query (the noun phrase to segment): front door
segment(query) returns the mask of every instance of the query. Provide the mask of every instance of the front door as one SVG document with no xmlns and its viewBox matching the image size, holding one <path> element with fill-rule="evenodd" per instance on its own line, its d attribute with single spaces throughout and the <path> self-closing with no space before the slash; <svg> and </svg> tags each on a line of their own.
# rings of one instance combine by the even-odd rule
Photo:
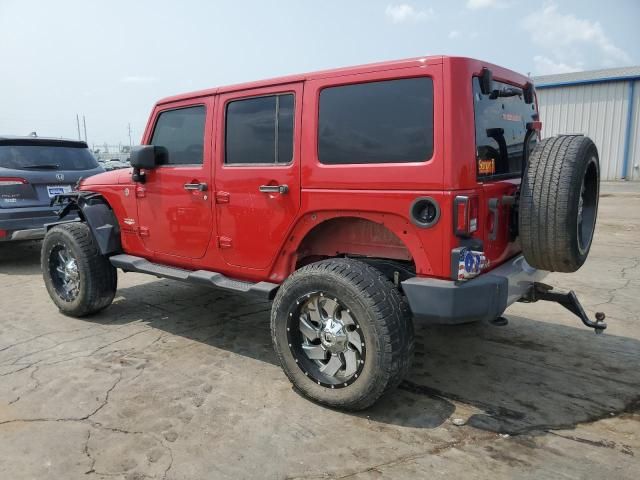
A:
<svg viewBox="0 0 640 480">
<path fill-rule="evenodd" d="M 300 150 L 298 141 L 301 124 L 302 84 L 298 83 L 220 95 L 219 102 L 221 113 L 217 127 L 219 148 L 217 153 L 216 192 L 218 223 L 218 243 L 225 262 L 231 265 L 265 270 L 271 263 L 282 245 L 300 207 Z"/>
<path fill-rule="evenodd" d="M 153 129 L 146 143 L 165 147 L 169 153 L 166 163 L 146 172 L 146 182 L 136 186 L 139 221 L 138 232 L 147 250 L 155 257 L 166 255 L 182 258 L 201 258 L 205 253 L 212 233 L 213 225 L 211 190 L 212 174 L 210 130 L 213 102 L 209 100 L 198 104 L 173 105 L 157 112 Z"/>
</svg>

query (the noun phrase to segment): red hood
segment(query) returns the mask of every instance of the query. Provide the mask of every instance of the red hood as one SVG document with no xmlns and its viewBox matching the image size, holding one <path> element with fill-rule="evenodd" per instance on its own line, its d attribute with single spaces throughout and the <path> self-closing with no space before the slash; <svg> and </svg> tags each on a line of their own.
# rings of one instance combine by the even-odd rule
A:
<svg viewBox="0 0 640 480">
<path fill-rule="evenodd" d="M 89 189 L 89 187 L 99 185 L 105 185 L 124 184 L 131 183 L 131 173 L 132 169 L 126 168 L 102 173 L 83 179 L 80 183 L 79 189 Z"/>
</svg>

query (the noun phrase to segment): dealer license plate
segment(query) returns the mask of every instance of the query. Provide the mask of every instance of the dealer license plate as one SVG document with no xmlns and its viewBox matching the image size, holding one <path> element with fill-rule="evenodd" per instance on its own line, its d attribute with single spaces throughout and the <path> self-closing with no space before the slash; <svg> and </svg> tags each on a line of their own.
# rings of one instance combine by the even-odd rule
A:
<svg viewBox="0 0 640 480">
<path fill-rule="evenodd" d="M 57 185 L 55 186 L 47 186 L 47 192 L 49 197 L 52 198 L 56 196 L 65 193 L 69 193 L 73 190 L 71 185 Z"/>
</svg>

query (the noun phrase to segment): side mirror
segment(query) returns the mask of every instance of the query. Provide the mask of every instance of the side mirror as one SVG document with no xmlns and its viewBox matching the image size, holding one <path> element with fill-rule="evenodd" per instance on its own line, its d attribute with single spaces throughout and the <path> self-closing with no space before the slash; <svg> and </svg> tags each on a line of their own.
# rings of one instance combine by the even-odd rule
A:
<svg viewBox="0 0 640 480">
<path fill-rule="evenodd" d="M 482 94 L 487 95 L 491 94 L 493 90 L 493 84 L 492 71 L 485 67 L 483 67 L 479 78 L 480 82 L 480 87 Z"/>
<path fill-rule="evenodd" d="M 130 158 L 130 164 L 133 168 L 132 179 L 134 182 L 145 183 L 146 179 L 146 175 L 140 171 L 141 169 L 148 170 L 152 169 L 161 164 L 167 163 L 168 157 L 168 152 L 166 148 L 161 146 L 145 145 L 132 147 Z"/>
<path fill-rule="evenodd" d="M 130 158 L 130 163 L 133 168 L 138 169 L 143 169 L 148 170 L 167 162 L 168 156 L 168 152 L 166 148 L 161 146 L 145 145 L 132 147 Z"/>
</svg>

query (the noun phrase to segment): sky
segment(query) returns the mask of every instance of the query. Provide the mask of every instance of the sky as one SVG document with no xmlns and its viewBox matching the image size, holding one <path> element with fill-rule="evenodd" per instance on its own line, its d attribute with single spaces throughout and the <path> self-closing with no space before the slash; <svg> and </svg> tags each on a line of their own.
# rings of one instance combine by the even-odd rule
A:
<svg viewBox="0 0 640 480">
<path fill-rule="evenodd" d="M 426 55 L 460 55 L 482 59 L 527 74 L 537 75 L 640 64 L 640 0 L 581 1 L 575 0 L 459 0 L 440 1 L 418 0 L 328 0 L 234 1 L 161 0 L 57 1 L 0 0 L 0 134 L 25 135 L 35 130 L 38 135 L 77 138 L 76 114 L 86 117 L 88 144 L 129 144 L 128 124 L 132 125 L 132 143 L 139 143 L 151 108 L 158 99 L 178 93 L 289 74 Z"/>
</svg>

